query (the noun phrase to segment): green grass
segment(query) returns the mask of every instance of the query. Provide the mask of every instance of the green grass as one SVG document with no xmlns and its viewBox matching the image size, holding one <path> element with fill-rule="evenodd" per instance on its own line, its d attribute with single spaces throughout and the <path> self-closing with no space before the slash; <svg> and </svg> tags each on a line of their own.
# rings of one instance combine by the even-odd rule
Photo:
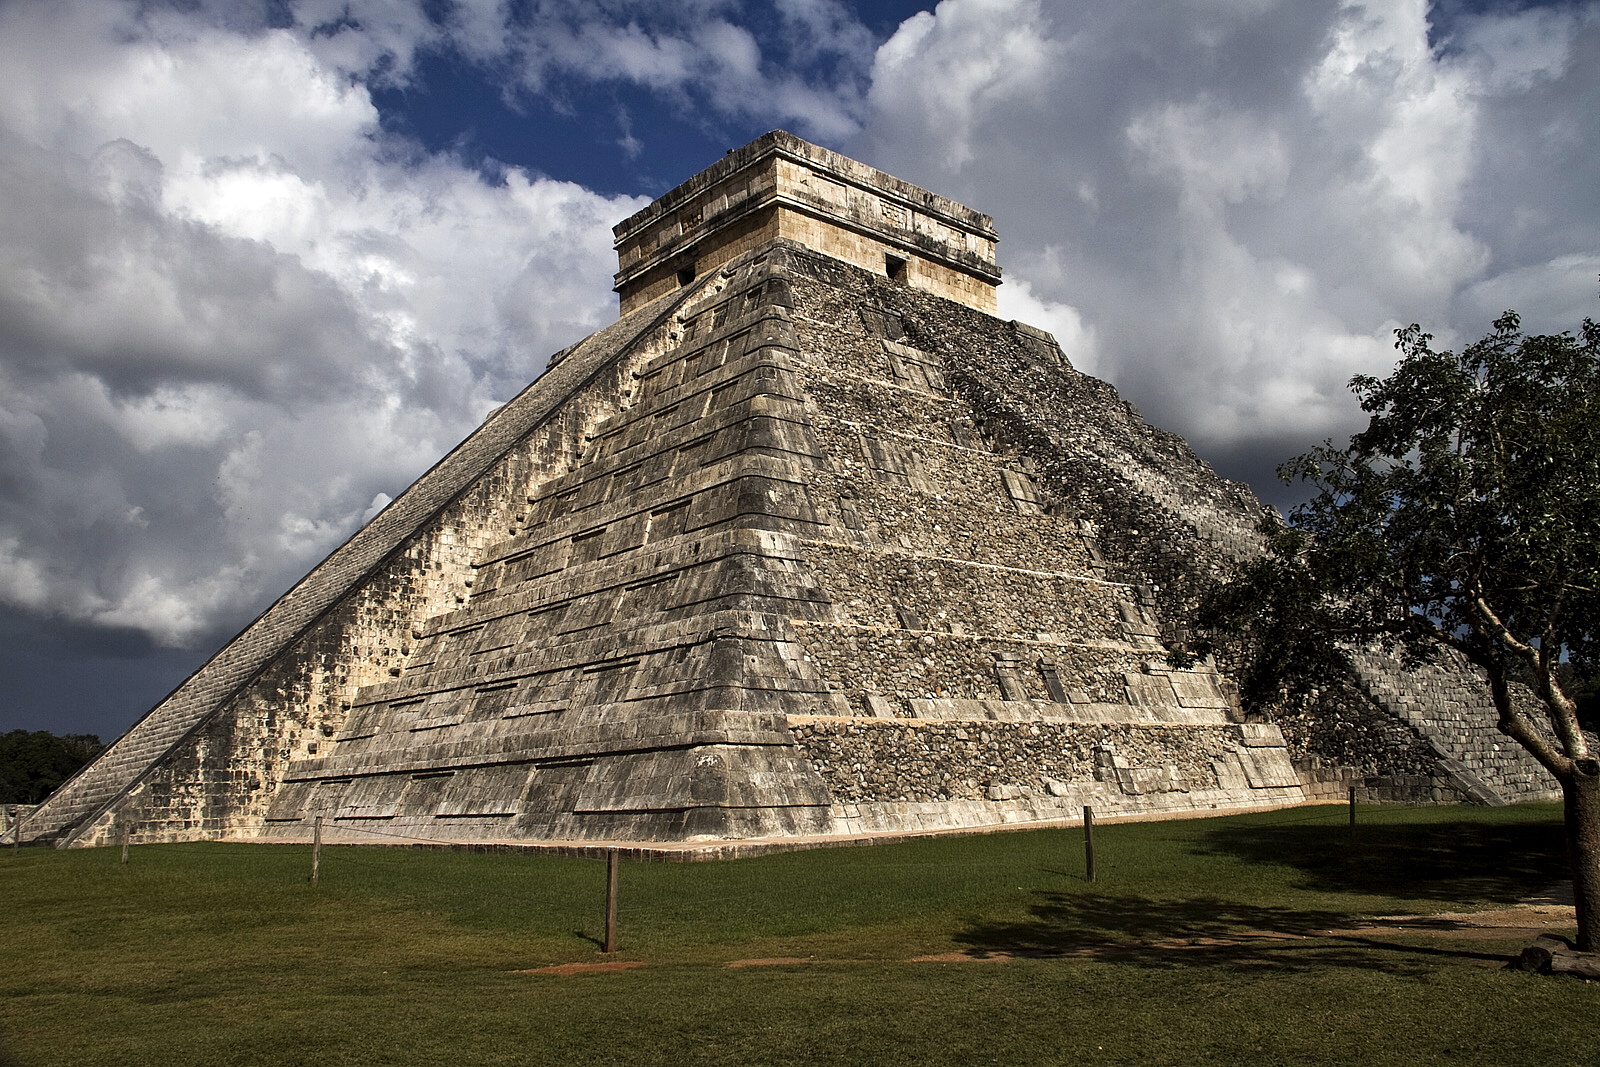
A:
<svg viewBox="0 0 1600 1067">
<path fill-rule="evenodd" d="M 623 865 L 620 959 L 645 962 L 638 970 L 558 976 L 516 972 L 549 964 L 599 961 L 605 864 L 559 857 L 326 847 L 319 887 L 307 886 L 308 847 L 197 844 L 135 847 L 125 868 L 113 849 L 0 854 L 0 1065 L 109 1064 L 918 1064 L 1595 1064 L 1600 986 L 1494 969 L 1522 943 L 1398 935 L 1320 936 L 1368 915 L 1418 914 L 1506 905 L 1563 877 L 1558 809 L 1536 805 L 1494 810 L 1367 808 L 1351 841 L 1342 808 L 1302 809 L 1208 820 L 1098 826 L 1098 881 L 1085 882 L 1079 831 L 1033 831 L 786 854 L 732 862 Z M 728 969 L 730 960 L 799 956 L 808 964 Z M 1290 940 L 1229 942 L 1241 930 L 1304 935 Z M 958 952 L 979 962 L 912 962 L 918 956 Z"/>
</svg>

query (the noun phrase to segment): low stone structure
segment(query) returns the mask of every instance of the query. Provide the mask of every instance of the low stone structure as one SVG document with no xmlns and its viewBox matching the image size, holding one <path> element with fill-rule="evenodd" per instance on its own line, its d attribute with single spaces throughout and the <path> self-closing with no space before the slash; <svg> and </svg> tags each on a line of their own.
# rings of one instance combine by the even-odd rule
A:
<svg viewBox="0 0 1600 1067">
<path fill-rule="evenodd" d="M 1000 272 L 995 262 L 996 235 L 990 217 L 782 131 L 774 131 L 737 150 L 615 227 L 619 267 L 615 283 L 624 315 L 745 253 L 778 238 L 794 241 L 831 257 L 985 311 L 994 312 Z"/>
<path fill-rule="evenodd" d="M 1293 751 L 1276 725 L 1243 721 L 1231 684 L 1213 668 L 1168 669 L 1162 647 L 1196 580 L 1257 549 L 1255 498 L 1216 475 L 1176 437 L 1150 427 L 1107 385 L 1075 371 L 1048 333 L 994 317 L 993 232 L 986 217 L 779 132 L 738 151 L 618 227 L 622 319 L 552 358 L 546 372 L 290 591 L 28 820 L 30 838 L 79 845 L 107 842 L 126 824 L 137 841 L 220 837 L 304 841 L 320 819 L 325 838 L 352 841 L 684 841 L 972 827 L 1099 814 L 1161 814 L 1298 803 L 1307 796 L 1290 756 L 1308 767 L 1326 738 L 1307 725 Z M 1424 774 L 1434 772 L 1433 719 L 1388 714 L 1390 750 L 1414 749 Z M 1383 753 L 1351 773 L 1384 774 Z M 1377 689 L 1396 708 L 1413 689 Z M 1489 761 L 1483 781 L 1512 775 Z"/>
</svg>

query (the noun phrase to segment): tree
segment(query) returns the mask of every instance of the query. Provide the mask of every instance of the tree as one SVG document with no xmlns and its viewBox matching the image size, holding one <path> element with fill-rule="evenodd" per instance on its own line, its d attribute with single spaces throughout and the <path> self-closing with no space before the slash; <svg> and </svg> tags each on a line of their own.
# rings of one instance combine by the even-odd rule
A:
<svg viewBox="0 0 1600 1067">
<path fill-rule="evenodd" d="M 55 735 L 45 731 L 31 732 L 19 729 L 0 734 L 0 803 L 39 804 L 74 773 L 106 748 L 95 735 Z"/>
<path fill-rule="evenodd" d="M 1596 672 L 1600 591 L 1600 327 L 1586 318 L 1579 334 L 1524 336 L 1517 314 L 1507 311 L 1488 336 L 1457 353 L 1433 350 L 1432 337 L 1415 324 L 1396 332 L 1400 359 L 1388 379 L 1359 375 L 1349 383 L 1371 422 L 1342 449 L 1327 443 L 1279 467 L 1280 478 L 1310 482 L 1315 494 L 1284 521 L 1272 515 L 1263 525 L 1268 552 L 1202 598 L 1197 623 L 1205 638 L 1174 654 L 1177 661 L 1215 651 L 1234 653 L 1245 700 L 1263 705 L 1308 692 L 1351 670 L 1350 650 L 1377 645 L 1398 654 L 1404 667 L 1428 660 L 1444 648 L 1454 648 L 1484 672 L 1503 732 L 1521 744 L 1561 784 L 1567 842 L 1576 895 L 1580 950 L 1600 951 L 1600 763 L 1581 727 L 1573 686 L 1588 687 Z M 1512 700 L 1518 682 L 1525 682 L 1538 697 L 1536 713 Z"/>
</svg>

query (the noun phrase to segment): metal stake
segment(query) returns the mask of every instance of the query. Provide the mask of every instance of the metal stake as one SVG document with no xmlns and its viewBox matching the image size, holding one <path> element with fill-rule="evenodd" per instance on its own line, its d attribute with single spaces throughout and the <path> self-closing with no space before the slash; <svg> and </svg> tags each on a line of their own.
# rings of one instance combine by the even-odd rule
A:
<svg viewBox="0 0 1600 1067">
<path fill-rule="evenodd" d="M 1096 871 L 1093 832 L 1093 816 L 1092 807 L 1084 806 L 1083 813 L 1084 843 L 1087 881 L 1092 882 L 1096 881 Z"/>
</svg>

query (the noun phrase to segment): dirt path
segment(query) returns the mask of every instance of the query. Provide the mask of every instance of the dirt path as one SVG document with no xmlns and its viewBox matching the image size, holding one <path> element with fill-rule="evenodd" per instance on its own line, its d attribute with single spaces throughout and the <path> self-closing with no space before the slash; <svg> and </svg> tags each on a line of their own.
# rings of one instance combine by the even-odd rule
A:
<svg viewBox="0 0 1600 1067">
<path fill-rule="evenodd" d="M 1349 927 L 1293 933 L 1268 930 L 1251 930 L 1216 936 L 1160 939 L 1141 942 L 1075 946 L 1051 952 L 968 949 L 913 958 L 912 962 L 999 961 L 1012 958 L 1117 958 L 1151 952 L 1178 952 L 1279 944 L 1321 938 L 1369 938 L 1391 935 L 1434 937 L 1445 939 L 1500 940 L 1526 944 L 1541 935 L 1573 928 L 1576 923 L 1571 884 L 1562 882 L 1511 907 L 1492 911 L 1448 912 L 1426 915 L 1377 916 Z M 1516 955 L 1513 948 L 1506 956 Z"/>
<path fill-rule="evenodd" d="M 1018 958 L 1105 959 L 1123 958 L 1157 952 L 1185 952 L 1257 946 L 1267 948 L 1287 943 L 1325 938 L 1370 938 L 1394 935 L 1447 939 L 1496 940 L 1527 944 L 1540 935 L 1573 928 L 1575 921 L 1571 884 L 1560 884 L 1508 908 L 1486 911 L 1374 917 L 1347 928 L 1291 933 L 1268 930 L 1240 931 L 1226 935 L 1070 946 L 1051 950 L 1010 951 L 973 948 L 913 957 L 907 963 L 1000 962 Z M 636 960 L 560 964 L 516 973 L 564 975 L 625 970 L 647 965 Z M 730 961 L 723 966 L 731 969 L 804 965 L 819 962 L 832 964 L 885 962 L 880 960 L 849 960 L 790 957 L 770 957 Z M 1479 964 L 1499 965 L 1497 961 L 1484 957 Z M 1518 951 L 1508 945 L 1507 959 Z"/>
<path fill-rule="evenodd" d="M 1576 923 L 1572 884 L 1560 883 L 1504 909 L 1476 912 L 1449 912 L 1423 916 L 1411 915 L 1377 917 L 1348 930 L 1330 930 L 1325 933 L 1331 936 L 1388 931 L 1441 936 L 1469 936 L 1482 938 L 1529 939 L 1554 930 L 1573 927 Z"/>
</svg>

